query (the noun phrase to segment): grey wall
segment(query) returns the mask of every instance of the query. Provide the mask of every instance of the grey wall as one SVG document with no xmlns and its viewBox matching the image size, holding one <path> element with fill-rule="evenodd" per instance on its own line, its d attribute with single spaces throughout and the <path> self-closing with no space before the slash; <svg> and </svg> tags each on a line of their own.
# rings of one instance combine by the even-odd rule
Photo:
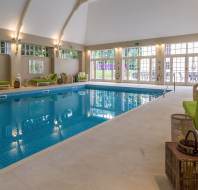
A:
<svg viewBox="0 0 198 190">
<path fill-rule="evenodd" d="M 52 71 L 51 58 L 44 58 L 29 56 L 15 56 L 11 58 L 14 59 L 12 66 L 12 75 L 13 81 L 18 73 L 20 73 L 22 78 L 22 80 L 29 80 L 33 78 L 45 75 L 52 73 Z M 29 60 L 43 60 L 44 62 L 44 73 L 40 74 L 29 74 Z"/>
<path fill-rule="evenodd" d="M 58 73 L 59 74 L 64 72 L 65 73 L 68 75 L 75 75 L 79 72 L 80 68 L 80 65 L 79 60 L 75 59 L 74 60 L 70 59 L 66 60 L 67 59 L 60 59 L 56 58 L 56 59 L 55 63 L 56 62 L 54 66 L 55 68 L 55 73 Z"/>
<path fill-rule="evenodd" d="M 7 55 L 0 54 L 0 80 L 10 80 L 10 57 Z"/>
<path fill-rule="evenodd" d="M 36 77 L 49 74 L 52 72 L 51 59 L 49 58 L 42 58 L 36 57 L 26 56 L 22 56 L 21 61 L 21 72 L 20 72 L 22 76 L 23 79 L 28 79 L 28 80 L 33 78 Z M 29 74 L 29 60 L 40 60 L 44 61 L 44 73 L 42 74 Z"/>
</svg>

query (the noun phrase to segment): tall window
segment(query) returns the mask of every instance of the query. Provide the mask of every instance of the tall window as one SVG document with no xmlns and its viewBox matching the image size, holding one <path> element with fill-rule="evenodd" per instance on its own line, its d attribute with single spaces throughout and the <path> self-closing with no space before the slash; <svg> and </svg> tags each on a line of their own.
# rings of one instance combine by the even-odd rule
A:
<svg viewBox="0 0 198 190">
<path fill-rule="evenodd" d="M 127 48 L 123 49 L 123 55 L 122 53 L 123 61 L 122 59 L 123 80 L 128 81 L 137 81 L 148 82 L 152 82 L 156 81 L 156 47 L 154 46 L 146 46 L 142 47 L 137 47 Z"/>
<path fill-rule="evenodd" d="M 108 49 L 106 50 L 100 50 L 92 51 L 91 54 L 91 78 L 95 80 L 106 80 L 108 81 L 115 80 L 115 50 L 113 49 Z"/>
<path fill-rule="evenodd" d="M 184 84 L 188 84 L 198 82 L 198 42 L 190 42 L 188 43 L 187 43 L 166 44 L 165 61 L 165 72 L 164 79 L 165 77 L 165 82 L 170 83 L 172 83 L 174 79 L 174 75 L 175 77 L 175 82 Z"/>
</svg>

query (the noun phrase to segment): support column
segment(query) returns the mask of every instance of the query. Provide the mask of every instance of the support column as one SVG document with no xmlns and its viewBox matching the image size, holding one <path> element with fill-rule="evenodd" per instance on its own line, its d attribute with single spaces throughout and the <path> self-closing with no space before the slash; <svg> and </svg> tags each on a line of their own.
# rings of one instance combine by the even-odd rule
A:
<svg viewBox="0 0 198 190">
<path fill-rule="evenodd" d="M 80 71 L 82 72 L 86 72 L 86 52 L 84 49 L 81 53 L 80 51 L 79 63 L 80 67 Z"/>
<path fill-rule="evenodd" d="M 119 83 L 120 82 L 122 82 L 122 48 L 115 48 L 115 70 L 116 68 L 115 78 L 116 80 L 115 81 Z"/>
<path fill-rule="evenodd" d="M 156 59 L 157 75 L 157 82 L 155 82 L 159 85 L 164 85 L 164 73 L 165 75 L 164 70 L 164 66 L 165 50 L 165 45 L 163 44 L 159 44 L 158 46 L 157 44 L 156 51 Z"/>
<path fill-rule="evenodd" d="M 89 80 L 90 80 L 94 77 L 92 76 L 91 78 L 91 73 L 92 75 L 91 70 L 91 64 L 90 60 L 91 56 L 90 58 L 91 54 L 91 51 L 89 50 L 84 50 L 84 67 L 85 71 L 89 76 Z"/>
<path fill-rule="evenodd" d="M 12 43 L 11 46 L 10 62 L 10 70 L 11 74 L 10 76 L 11 84 L 13 84 L 14 79 L 15 81 L 16 76 L 18 73 L 21 74 L 22 77 L 22 73 L 23 69 L 22 71 L 21 58 L 21 46 L 22 45 L 18 44 L 18 52 L 16 55 L 16 44 L 14 43 Z"/>
</svg>

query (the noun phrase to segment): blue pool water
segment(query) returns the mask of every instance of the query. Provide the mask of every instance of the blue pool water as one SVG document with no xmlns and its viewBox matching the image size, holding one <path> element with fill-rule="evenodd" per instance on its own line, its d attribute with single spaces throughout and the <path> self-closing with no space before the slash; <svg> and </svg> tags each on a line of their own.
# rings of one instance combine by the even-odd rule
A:
<svg viewBox="0 0 198 190">
<path fill-rule="evenodd" d="M 8 94 L 4 96 L 0 95 L 0 168 L 3 168 L 20 160 L 66 139 L 95 126 L 127 111 L 135 108 L 141 105 L 151 101 L 163 94 L 162 90 L 115 87 L 111 87 L 87 85 L 81 85 L 83 86 L 52 89 L 48 90 L 38 90 L 30 92 L 21 92 Z"/>
</svg>

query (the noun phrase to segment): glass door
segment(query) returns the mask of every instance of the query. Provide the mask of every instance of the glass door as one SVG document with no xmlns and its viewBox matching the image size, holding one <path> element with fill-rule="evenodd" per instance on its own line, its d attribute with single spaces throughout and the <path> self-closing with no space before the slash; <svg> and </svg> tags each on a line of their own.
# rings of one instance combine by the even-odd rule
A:
<svg viewBox="0 0 198 190">
<path fill-rule="evenodd" d="M 148 58 L 142 58 L 144 59 L 140 59 L 140 81 L 147 81 L 145 82 L 150 81 L 150 59 Z"/>
<path fill-rule="evenodd" d="M 188 70 L 188 82 L 190 83 L 194 83 L 198 82 L 198 56 L 194 56 L 196 57 L 189 57 Z"/>
<path fill-rule="evenodd" d="M 180 83 L 184 83 L 185 81 L 185 57 L 173 57 L 173 75 L 175 75 L 175 82 Z"/>
</svg>

